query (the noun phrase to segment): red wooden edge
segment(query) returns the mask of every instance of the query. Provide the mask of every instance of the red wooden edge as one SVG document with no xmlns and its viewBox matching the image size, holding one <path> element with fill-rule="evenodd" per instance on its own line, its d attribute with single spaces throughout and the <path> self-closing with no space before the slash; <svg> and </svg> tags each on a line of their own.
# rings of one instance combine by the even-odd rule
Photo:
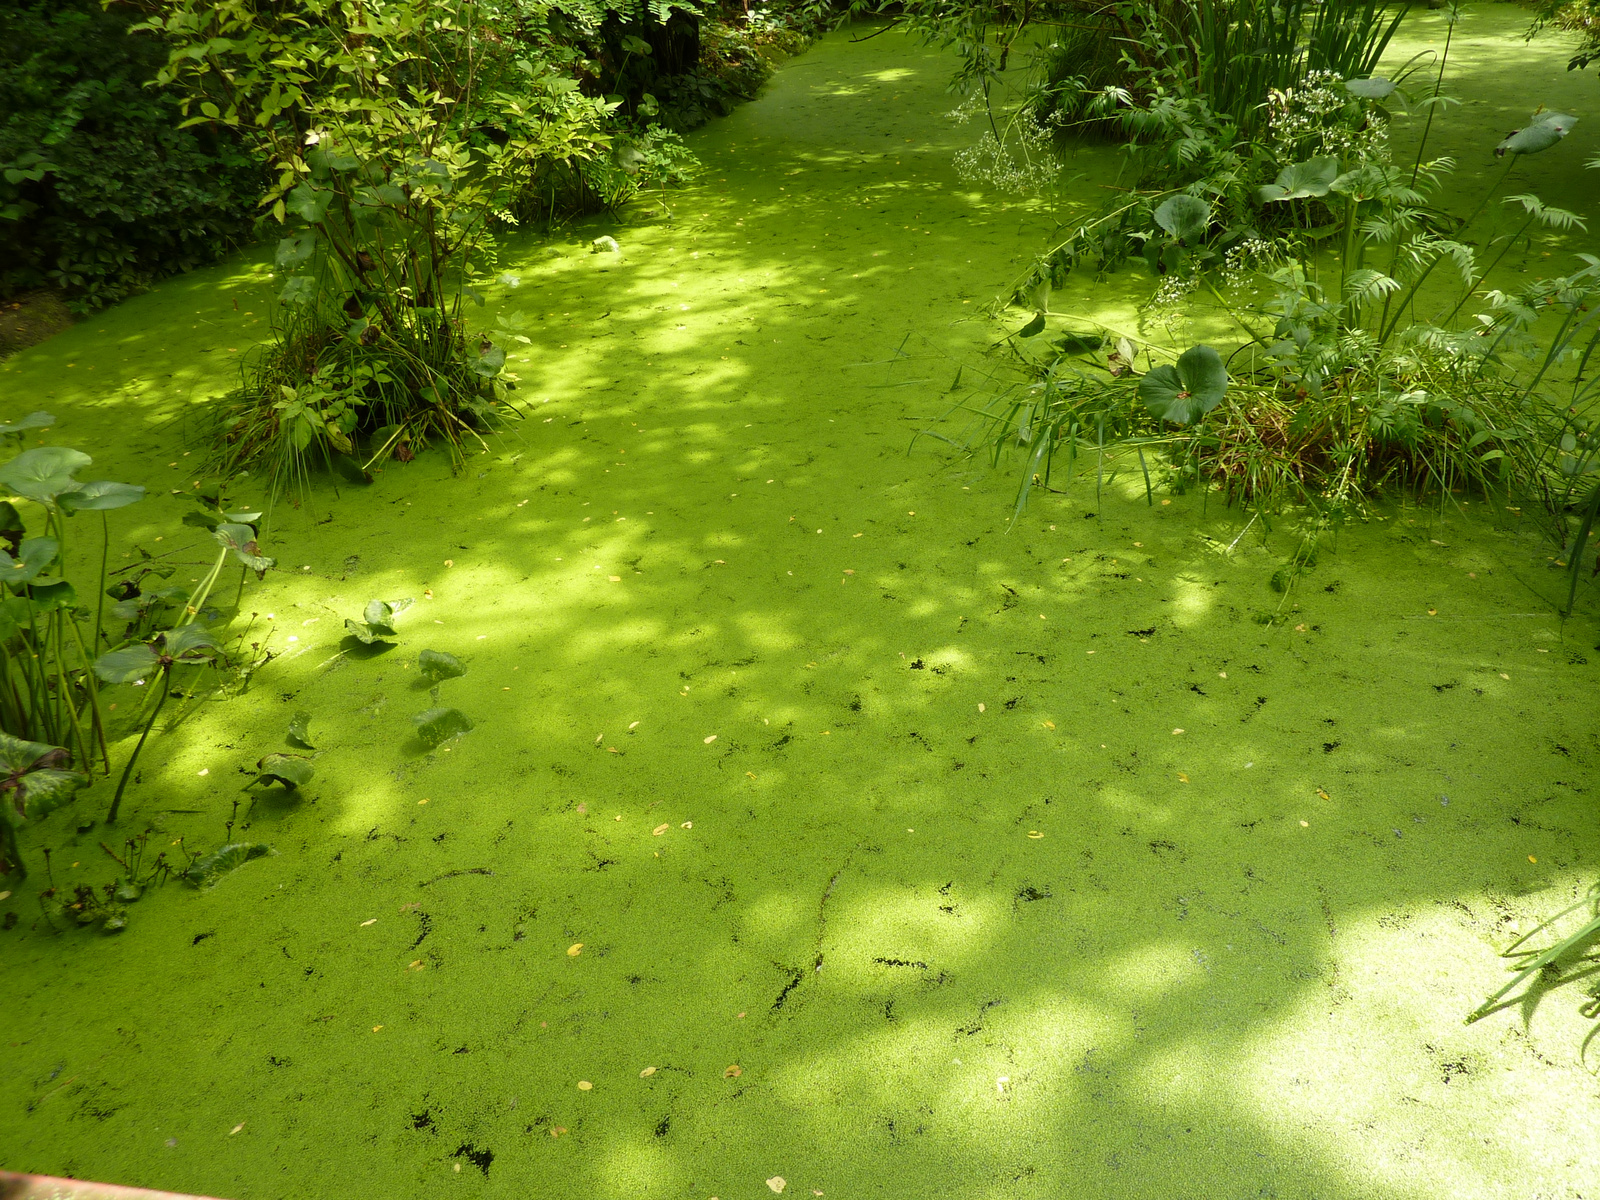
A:
<svg viewBox="0 0 1600 1200">
<path fill-rule="evenodd" d="M 169 1192 L 60 1178 L 16 1173 L 0 1170 L 0 1200 L 208 1200 Z"/>
</svg>

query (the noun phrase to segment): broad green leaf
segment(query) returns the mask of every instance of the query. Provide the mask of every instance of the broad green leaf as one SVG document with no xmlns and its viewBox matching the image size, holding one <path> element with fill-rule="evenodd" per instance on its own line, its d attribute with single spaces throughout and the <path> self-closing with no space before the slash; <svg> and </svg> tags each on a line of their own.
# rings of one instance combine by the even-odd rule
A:
<svg viewBox="0 0 1600 1200">
<path fill-rule="evenodd" d="M 1159 226 L 1175 239 L 1182 242 L 1190 243 L 1202 236 L 1210 224 L 1212 213 L 1211 206 L 1199 198 L 1185 194 L 1178 194 L 1170 197 L 1155 210 L 1154 219 Z"/>
<path fill-rule="evenodd" d="M 57 499 L 62 511 L 69 515 L 81 511 L 105 511 L 125 507 L 143 499 L 146 490 L 142 486 L 103 480 L 83 484 L 77 490 L 61 494 Z"/>
<path fill-rule="evenodd" d="M 499 375 L 504 367 L 506 356 L 505 350 L 499 346 L 491 345 L 489 349 L 481 353 L 472 365 L 475 373 L 484 378 L 492 378 Z"/>
<path fill-rule="evenodd" d="M 286 199 L 286 207 L 288 212 L 300 217 L 309 224 L 317 224 L 323 221 L 333 197 L 333 191 L 316 187 L 308 183 L 302 183 L 292 190 Z"/>
<path fill-rule="evenodd" d="M 1161 419 L 1177 424 L 1191 423 L 1216 407 L 1226 395 L 1228 384 L 1226 369 L 1219 354 L 1207 345 L 1196 345 L 1185 352 L 1174 366 L 1163 365 L 1155 368 L 1140 379 L 1138 387 L 1139 396 L 1154 415 Z"/>
<path fill-rule="evenodd" d="M 38 447 L 24 452 L 0 468 L 0 487 L 26 498 L 51 507 L 59 494 L 79 490 L 82 486 L 73 476 L 74 472 L 90 464 L 93 459 L 79 451 L 63 447 Z"/>
<path fill-rule="evenodd" d="M 297 789 L 310 781 L 314 774 L 314 767 L 312 762 L 302 757 L 277 753 L 267 755 L 258 761 L 259 779 L 263 781 L 277 781 L 290 790 Z"/>
<path fill-rule="evenodd" d="M 15 422 L 0 424 L 0 436 L 20 434 L 31 430 L 50 427 L 54 422 L 54 415 L 41 411 L 37 411 Z"/>
<path fill-rule="evenodd" d="M 1043 331 L 1046 325 L 1046 316 L 1042 312 L 1037 314 L 1013 335 L 1020 338 L 1030 338 L 1036 336 Z"/>
<path fill-rule="evenodd" d="M 1344 81 L 1346 89 L 1353 95 L 1362 99 L 1375 100 L 1383 100 L 1396 91 L 1397 85 L 1392 81 L 1382 76 L 1374 76 L 1363 79 L 1349 79 Z"/>
<path fill-rule="evenodd" d="M 258 579 L 264 578 L 266 572 L 276 566 L 275 558 L 260 554 L 255 531 L 248 525 L 229 523 L 218 524 L 212 532 L 217 542 L 232 552 L 235 559 L 243 565 L 256 572 Z"/>
<path fill-rule="evenodd" d="M 1261 203 L 1327 196 L 1340 173 L 1337 159 L 1330 156 L 1321 156 L 1283 168 L 1274 183 L 1260 187 L 1256 195 Z"/>
<path fill-rule="evenodd" d="M 58 761 L 66 757 L 69 753 L 65 748 L 18 738 L 0 731 L 0 771 L 9 776 L 16 776 L 34 769 L 43 759 L 50 757 Z"/>
<path fill-rule="evenodd" d="M 20 783 L 24 795 L 25 815 L 29 818 L 37 818 L 66 805 L 73 800 L 77 792 L 91 783 L 89 775 L 61 769 L 46 768 L 29 772 Z"/>
<path fill-rule="evenodd" d="M 1502 157 L 1506 154 L 1523 155 L 1541 152 L 1555 145 L 1569 133 L 1578 118 L 1566 114 L 1552 111 L 1536 114 L 1527 126 L 1507 136 L 1496 148 L 1495 154 Z"/>
<path fill-rule="evenodd" d="M 56 560 L 60 548 L 57 540 L 49 537 L 35 537 L 23 541 L 15 557 L 0 549 L 0 581 L 16 592 L 31 583 Z"/>
<path fill-rule="evenodd" d="M 309 735 L 309 725 L 312 715 L 307 711 L 302 710 L 294 713 L 290 719 L 288 729 L 288 737 L 307 749 L 313 749 L 314 747 Z"/>
<path fill-rule="evenodd" d="M 440 680 L 463 676 L 466 672 L 464 665 L 454 656 L 448 653 L 426 649 L 420 652 L 418 663 L 420 672 L 431 679 Z"/>
<path fill-rule="evenodd" d="M 473 723 L 456 708 L 431 708 L 412 717 L 412 721 L 421 740 L 431 749 L 447 740 L 461 736 L 473 728 Z"/>
<path fill-rule="evenodd" d="M 312 257 L 316 244 L 316 234 L 309 229 L 283 238 L 279 241 L 275 255 L 275 265 L 281 269 L 292 269 L 305 263 Z"/>
<path fill-rule="evenodd" d="M 195 860 L 186 871 L 185 878 L 193 885 L 199 887 L 214 885 L 224 876 L 247 862 L 271 853 L 270 847 L 263 843 L 233 843 L 221 847 Z"/>
<path fill-rule="evenodd" d="M 149 592 L 145 592 L 116 603 L 109 610 L 114 617 L 126 620 L 137 620 L 151 608 L 180 601 L 188 595 L 187 590 L 179 586 L 170 586 Z"/>
<path fill-rule="evenodd" d="M 290 278 L 280 292 L 279 299 L 282 304 L 303 305 L 311 303 L 316 295 L 315 280 L 309 276 L 295 276 Z"/>
<path fill-rule="evenodd" d="M 108 652 L 95 661 L 93 668 L 98 677 L 108 683 L 129 683 L 144 679 L 160 667 L 160 659 L 148 645 L 139 644 L 122 649 Z"/>
<path fill-rule="evenodd" d="M 178 627 L 162 635 L 163 650 L 166 656 L 183 662 L 196 663 L 215 661 L 219 648 L 213 635 L 201 625 L 192 623 Z"/>
<path fill-rule="evenodd" d="M 30 603 L 36 612 L 42 613 L 58 608 L 70 609 L 76 606 L 78 597 L 72 584 L 64 580 L 47 583 L 36 583 L 29 588 L 28 597 Z"/>
<path fill-rule="evenodd" d="M 397 616 L 415 603 L 410 597 L 390 602 L 372 600 L 365 606 L 363 622 L 346 618 L 345 628 L 363 644 L 370 644 L 399 636 L 393 625 Z"/>
</svg>

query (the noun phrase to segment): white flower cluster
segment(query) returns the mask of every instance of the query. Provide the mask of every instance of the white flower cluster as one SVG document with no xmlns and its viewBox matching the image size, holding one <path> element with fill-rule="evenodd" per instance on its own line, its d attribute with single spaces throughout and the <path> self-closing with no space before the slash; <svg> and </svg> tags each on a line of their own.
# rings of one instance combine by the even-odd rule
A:
<svg viewBox="0 0 1600 1200">
<path fill-rule="evenodd" d="M 989 131 L 984 132 L 975 145 L 956 152 L 953 165 L 962 181 L 987 183 L 1001 190 L 1023 193 L 1045 189 L 1055 181 L 1058 169 L 1049 152 L 1047 130 L 1025 115 L 1014 123 L 1020 156 L 1015 154 Z"/>
<path fill-rule="evenodd" d="M 1195 291 L 1198 279 L 1194 275 L 1182 276 L 1175 273 L 1164 276 L 1150 303 L 1151 308 L 1173 308 L 1179 306 Z"/>
<path fill-rule="evenodd" d="M 1267 109 L 1267 142 L 1285 164 L 1319 156 L 1336 156 L 1347 168 L 1366 163 L 1389 163 L 1388 122 L 1355 101 L 1336 71 L 1313 71 L 1299 87 L 1269 91 Z"/>
<path fill-rule="evenodd" d="M 1223 267 L 1223 280 L 1229 287 L 1238 287 L 1244 285 L 1252 275 L 1269 270 L 1279 262 L 1281 247 L 1277 244 L 1251 235 L 1226 251 Z"/>
</svg>

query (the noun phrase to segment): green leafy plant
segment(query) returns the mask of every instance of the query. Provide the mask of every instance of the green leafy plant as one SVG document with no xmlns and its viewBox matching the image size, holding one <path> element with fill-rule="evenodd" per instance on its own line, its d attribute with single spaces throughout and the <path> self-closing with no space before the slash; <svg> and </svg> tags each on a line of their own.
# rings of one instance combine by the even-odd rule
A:
<svg viewBox="0 0 1600 1200">
<path fill-rule="evenodd" d="M 1521 986 L 1543 975 L 1552 986 L 1563 981 L 1563 975 L 1570 977 L 1570 968 L 1577 966 L 1580 976 L 1593 974 L 1595 961 L 1591 953 L 1600 937 L 1600 884 L 1595 884 L 1582 898 L 1516 939 L 1501 955 L 1511 960 L 1512 979 L 1469 1014 L 1465 1021 L 1469 1025 L 1499 1010 L 1502 999 Z M 1589 919 L 1568 935 L 1543 948 L 1526 948 L 1528 943 L 1553 928 L 1571 914 L 1586 909 Z M 1600 1000 L 1586 1007 L 1586 1016 L 1600 1016 Z"/>
<path fill-rule="evenodd" d="M 350 0 L 157 0 L 156 15 L 142 26 L 175 44 L 159 80 L 181 94 L 191 124 L 214 122 L 247 132 L 281 172 L 262 204 L 286 228 L 276 253 L 284 318 L 277 340 L 247 362 L 243 388 L 221 407 L 217 468 L 226 476 L 261 459 L 280 488 L 302 474 L 311 458 L 349 458 L 357 471 L 437 439 L 456 452 L 509 408 L 504 349 L 467 328 L 465 304 L 482 301 L 472 284 L 494 266 L 492 224 L 506 216 L 528 177 L 540 164 L 596 156 L 608 148 L 605 123 L 615 105 L 583 95 L 573 81 L 491 31 L 490 14 L 477 0 L 396 0 L 378 5 Z"/>
<path fill-rule="evenodd" d="M 399 615 L 411 607 L 415 601 L 411 598 L 404 598 L 393 601 L 370 600 L 365 607 L 362 620 L 346 619 L 344 624 L 349 634 L 365 645 L 391 641 L 398 638 L 395 622 Z"/>
<path fill-rule="evenodd" d="M 0 732 L 0 770 L 5 773 L 0 779 L 0 875 L 11 873 L 23 878 L 27 875 L 16 833 L 24 823 L 70 803 L 77 791 L 90 782 L 86 775 L 63 768 L 71 758 L 67 748 L 23 740 Z"/>
<path fill-rule="evenodd" d="M 457 709 L 445 707 L 435 707 L 413 716 L 412 721 L 419 738 L 431 750 L 446 741 L 460 737 L 474 728 L 472 721 Z"/>
<path fill-rule="evenodd" d="M 258 772 L 256 782 L 270 783 L 275 782 L 281 784 L 286 790 L 294 791 L 308 783 L 314 775 L 314 766 L 311 761 L 301 756 L 277 753 L 264 756 L 257 764 Z"/>
<path fill-rule="evenodd" d="M 466 673 L 466 668 L 455 656 L 448 653 L 426 649 L 420 652 L 418 660 L 419 671 L 428 678 L 436 681 L 459 677 Z"/>
<path fill-rule="evenodd" d="M 154 682 L 158 695 L 138 740 L 125 765 L 106 817 L 108 823 L 116 820 L 124 792 L 148 737 L 171 693 L 171 674 L 176 667 L 215 666 L 222 660 L 222 652 L 212 634 L 197 624 L 181 625 L 150 640 L 106 653 L 94 662 L 94 672 L 103 681 L 114 684 Z"/>
</svg>

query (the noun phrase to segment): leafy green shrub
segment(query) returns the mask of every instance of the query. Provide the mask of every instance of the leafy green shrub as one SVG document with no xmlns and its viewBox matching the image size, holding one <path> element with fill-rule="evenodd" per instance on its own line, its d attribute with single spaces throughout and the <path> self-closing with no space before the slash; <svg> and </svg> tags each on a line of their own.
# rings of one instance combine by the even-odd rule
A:
<svg viewBox="0 0 1600 1200">
<path fill-rule="evenodd" d="M 504 347 L 468 328 L 465 304 L 482 301 L 471 285 L 494 267 L 494 224 L 507 218 L 520 192 L 543 165 L 598 157 L 610 148 L 606 123 L 616 105 L 586 96 L 552 62 L 526 55 L 487 23 L 499 10 L 470 0 L 398 0 L 382 5 L 316 0 L 158 0 L 158 14 L 143 26 L 175 43 L 160 80 L 181 90 L 191 123 L 215 121 L 246 131 L 281 172 L 263 204 L 287 229 L 277 248 L 284 316 L 275 342 L 247 360 L 243 388 L 221 408 L 218 468 L 225 476 L 260 459 L 281 488 L 314 457 L 344 458 L 355 472 L 437 440 L 455 452 L 509 409 Z"/>
<path fill-rule="evenodd" d="M 265 176 L 234 135 L 211 125 L 179 130 L 180 114 L 173 98 L 147 87 L 166 55 L 157 41 L 128 37 L 129 17 L 103 10 L 97 0 L 16 0 L 0 7 L 0 297 L 48 286 L 63 291 L 76 311 L 95 309 L 140 289 L 152 280 L 209 262 L 246 237 Z"/>
</svg>

